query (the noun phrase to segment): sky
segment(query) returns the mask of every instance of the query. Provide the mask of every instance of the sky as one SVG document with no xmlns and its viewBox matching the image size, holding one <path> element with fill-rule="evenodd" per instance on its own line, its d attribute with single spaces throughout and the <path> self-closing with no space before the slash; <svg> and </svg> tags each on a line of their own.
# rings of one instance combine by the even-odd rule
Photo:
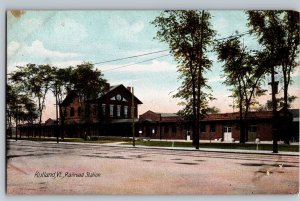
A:
<svg viewBox="0 0 300 201">
<path fill-rule="evenodd" d="M 62 68 L 70 66 L 75 66 L 83 62 L 98 63 L 105 61 L 169 49 L 168 45 L 155 39 L 157 30 L 151 23 L 162 11 L 42 11 L 33 11 L 7 12 L 7 72 L 9 73 L 15 70 L 17 65 L 24 65 L 28 63 L 43 64 L 50 64 Z M 106 80 L 112 85 L 134 86 L 135 95 L 144 103 L 139 108 L 139 115 L 151 109 L 155 112 L 174 113 L 182 108 L 178 104 L 181 100 L 172 98 L 181 82 L 178 78 L 177 64 L 167 51 L 160 53 L 102 64 L 95 64 L 96 68 L 102 71 Z M 208 55 L 213 62 L 212 69 L 205 74 L 212 89 L 212 93 L 216 99 L 210 102 L 210 106 L 215 106 L 223 112 L 233 112 L 232 100 L 229 87 L 222 84 L 222 63 L 217 61 L 217 57 L 213 52 Z M 212 15 L 211 22 L 213 27 L 217 32 L 216 38 L 222 38 L 247 31 L 247 17 L 243 11 L 210 11 Z M 50 118 L 55 118 L 55 101 L 50 91 L 46 101 L 46 109 L 43 115 L 43 120 Z M 293 74 L 294 83 L 290 89 L 290 94 L 300 97 L 299 90 L 300 71 L 298 67 Z M 252 36 L 247 35 L 241 38 L 249 49 L 259 49 L 260 47 Z M 272 97 L 268 95 L 259 99 L 262 104 Z M 293 103 L 293 108 L 299 108 L 299 98 Z M 149 59 L 153 60 L 133 65 L 129 65 Z M 268 85 L 264 87 L 270 91 Z"/>
</svg>

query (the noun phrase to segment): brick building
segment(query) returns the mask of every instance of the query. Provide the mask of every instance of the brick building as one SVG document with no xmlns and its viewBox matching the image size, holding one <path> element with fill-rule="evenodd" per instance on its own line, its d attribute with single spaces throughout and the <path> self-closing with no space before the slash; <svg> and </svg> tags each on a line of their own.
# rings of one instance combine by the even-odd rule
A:
<svg viewBox="0 0 300 201">
<path fill-rule="evenodd" d="M 191 139 L 192 137 L 191 122 L 185 121 L 176 114 L 168 113 L 157 113 L 150 111 L 148 111 L 140 116 L 139 121 L 139 136 L 160 139 Z M 239 122 L 239 112 L 234 113 L 229 113 L 209 114 L 204 116 L 200 122 L 200 140 L 215 140 L 228 142 L 239 141 L 240 137 Z M 258 138 L 262 141 L 272 141 L 272 111 L 260 111 L 258 112 L 249 112 L 247 121 L 248 133 L 246 137 L 246 141 L 251 142 Z M 285 136 L 284 136 L 284 129 L 289 126 L 292 121 L 291 113 L 284 117 L 284 119 L 280 117 L 283 112 L 279 111 L 278 127 L 279 133 L 279 140 L 283 140 Z M 296 136 L 289 136 L 290 139 L 298 137 Z"/>
<path fill-rule="evenodd" d="M 73 91 L 69 94 L 61 104 L 62 112 L 64 118 L 61 119 L 65 129 L 64 135 L 70 137 L 98 136 L 102 135 L 109 136 L 132 136 L 131 126 L 132 120 L 133 117 L 137 123 L 138 105 L 143 103 L 138 98 L 132 95 L 130 86 L 127 88 L 122 85 L 115 86 L 112 86 L 104 93 L 96 99 L 88 100 L 84 101 Z M 132 118 L 132 98 L 134 98 L 134 113 Z"/>
<path fill-rule="evenodd" d="M 151 138 L 162 139 L 187 139 L 184 135 L 186 132 L 183 119 L 176 114 L 172 113 L 156 113 L 149 110 L 143 114 L 139 116 L 139 120 L 138 127 L 139 134 L 137 134 L 141 137 Z"/>
</svg>

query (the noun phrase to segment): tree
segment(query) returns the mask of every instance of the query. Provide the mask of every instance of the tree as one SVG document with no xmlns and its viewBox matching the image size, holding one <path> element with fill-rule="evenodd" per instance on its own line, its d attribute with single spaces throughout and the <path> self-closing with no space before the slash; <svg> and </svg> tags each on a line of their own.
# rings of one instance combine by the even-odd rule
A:
<svg viewBox="0 0 300 201">
<path fill-rule="evenodd" d="M 26 122 L 29 124 L 31 124 L 38 118 L 36 105 L 35 104 L 31 97 L 26 94 L 22 94 L 18 87 L 7 83 L 6 88 L 6 110 L 7 128 L 9 133 L 11 134 L 11 128 L 13 124 L 12 122 L 14 121 L 17 127 L 18 122 L 23 121 L 21 122 Z"/>
<path fill-rule="evenodd" d="M 37 100 L 37 106 L 38 112 L 40 129 L 41 127 L 42 117 L 43 111 L 45 107 L 45 101 L 46 95 L 50 87 L 50 84 L 53 78 L 52 75 L 52 67 L 49 65 L 44 65 L 28 64 L 25 66 L 18 66 L 16 71 L 12 73 L 9 79 L 15 84 L 19 86 L 23 93 L 27 94 L 31 96 Z M 41 137 L 41 129 L 40 132 L 39 136 Z"/>
<path fill-rule="evenodd" d="M 63 137 L 64 129 L 64 125 L 65 113 L 62 112 L 62 109 L 60 104 L 66 96 L 71 90 L 71 83 L 70 81 L 72 73 L 72 67 L 62 68 L 52 67 L 51 73 L 52 79 L 50 83 L 50 89 L 55 97 L 56 115 L 56 124 L 60 124 L 59 123 L 58 119 L 60 118 L 61 129 L 56 131 L 57 143 L 59 142 L 59 137 L 60 135 L 63 140 L 64 136 Z"/>
<path fill-rule="evenodd" d="M 284 99 L 284 109 L 287 110 L 288 106 L 288 89 L 291 82 L 291 74 L 297 65 L 296 59 L 299 52 L 299 13 L 294 11 L 247 11 L 249 24 L 248 25 L 253 33 L 257 38 L 259 43 L 264 47 L 264 51 L 268 54 L 270 63 L 269 66 L 270 71 L 272 80 L 271 82 L 272 90 L 272 107 L 274 119 L 273 122 L 273 152 L 277 153 L 277 131 L 276 127 L 277 123 L 277 106 L 276 91 L 278 83 L 274 79 L 275 71 L 279 72 L 281 67 L 281 71 L 283 79 Z M 285 142 L 288 143 L 288 139 L 285 139 Z"/>
<path fill-rule="evenodd" d="M 106 79 L 103 78 L 103 75 L 101 71 L 97 69 L 94 69 L 94 65 L 90 63 L 86 62 L 85 62 L 81 64 L 76 66 L 77 67 L 72 68 L 70 79 L 70 86 L 73 91 L 74 89 L 81 100 L 82 100 L 84 112 L 83 110 L 84 118 L 84 120 L 87 127 L 87 135 L 89 132 L 89 128 L 88 124 L 90 123 L 91 117 L 91 110 L 93 109 L 98 111 L 100 106 L 96 105 L 93 108 L 90 100 L 91 100 L 95 99 L 102 95 L 106 91 L 108 90 L 109 86 Z"/>
<path fill-rule="evenodd" d="M 272 100 L 267 100 L 267 102 L 263 105 L 261 105 L 258 109 L 258 111 L 271 110 L 272 110 Z M 291 107 L 291 103 L 296 99 L 298 98 L 295 96 L 289 96 L 287 102 L 288 100 L 288 104 L 287 107 L 289 108 Z M 286 103 L 283 102 L 285 102 L 283 97 L 279 97 L 281 98 L 277 98 L 276 102 L 280 105 L 282 106 Z"/>
<path fill-rule="evenodd" d="M 203 111 L 203 113 L 210 114 L 215 114 L 220 113 L 220 109 L 214 106 L 212 107 L 207 107 L 205 111 Z"/>
<path fill-rule="evenodd" d="M 210 19 L 211 17 L 210 12 L 205 11 L 180 10 L 182 11 L 164 11 L 152 22 L 158 30 L 156 38 L 162 42 L 165 42 L 169 45 L 170 51 L 178 63 L 178 70 L 182 83 L 174 97 L 182 98 L 181 104 L 185 106 L 182 112 L 187 116 L 192 117 L 193 143 L 197 150 L 199 148 L 199 123 L 201 111 L 206 104 L 207 98 L 204 93 L 203 89 L 208 87 L 206 86 L 207 81 L 204 77 L 205 72 L 210 69 L 213 62 L 207 58 L 206 51 L 212 45 L 215 34 L 215 32 L 211 27 Z"/>
<path fill-rule="evenodd" d="M 12 129 L 11 129 L 13 125 L 13 121 L 14 119 L 16 123 L 16 111 L 17 113 L 16 107 L 18 103 L 18 94 L 17 89 L 12 87 L 11 85 L 7 83 L 6 86 L 6 125 L 7 123 L 6 127 L 7 131 L 10 135 L 11 138 L 12 136 Z"/>
<path fill-rule="evenodd" d="M 247 128 L 247 116 L 251 106 L 254 102 L 254 95 L 259 96 L 263 95 L 265 91 L 261 87 L 261 83 L 262 79 L 266 72 L 265 65 L 266 61 L 263 53 L 255 51 L 256 52 L 249 51 L 243 46 L 238 38 L 232 38 L 225 41 L 219 43 L 216 47 L 217 52 L 219 61 L 224 62 L 223 67 L 224 77 L 226 78 L 224 82 L 227 85 L 232 87 L 233 96 L 237 97 L 239 110 L 240 126 L 240 143 L 245 143 L 248 129 Z"/>
<path fill-rule="evenodd" d="M 76 91 L 78 94 L 84 101 L 90 99 L 94 99 L 98 97 L 102 94 L 107 90 L 109 86 L 106 79 L 103 78 L 103 75 L 99 69 L 94 70 L 94 65 L 90 63 L 86 62 L 83 63 L 74 67 L 71 73 L 71 77 L 70 81 L 72 89 Z"/>
<path fill-rule="evenodd" d="M 270 51 L 273 47 L 274 66 L 281 66 L 281 72 L 283 79 L 283 86 L 284 92 L 283 103 L 284 103 L 283 107 L 288 108 L 289 101 L 288 100 L 288 89 L 291 82 L 291 74 L 295 68 L 298 64 L 296 60 L 297 56 L 299 53 L 299 13 L 295 11 L 250 11 L 246 13 L 248 14 L 249 26 L 254 34 L 258 37 L 260 44 L 264 45 L 264 47 Z M 278 67 L 278 71 L 280 70 Z"/>
</svg>

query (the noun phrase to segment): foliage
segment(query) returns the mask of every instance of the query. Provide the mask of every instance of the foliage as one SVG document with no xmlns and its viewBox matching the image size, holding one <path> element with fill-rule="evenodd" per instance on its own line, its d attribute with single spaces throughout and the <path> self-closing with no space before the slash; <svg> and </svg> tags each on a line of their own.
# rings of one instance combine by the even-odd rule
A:
<svg viewBox="0 0 300 201">
<path fill-rule="evenodd" d="M 56 98 L 56 105 L 59 105 L 66 96 L 71 90 L 76 90 L 81 97 L 86 100 L 90 98 L 96 98 L 100 94 L 104 92 L 108 87 L 107 81 L 103 78 L 103 74 L 98 70 L 94 70 L 94 65 L 86 62 L 75 67 L 59 68 L 48 65 L 44 65 L 28 64 L 24 66 L 18 66 L 16 71 L 11 73 L 8 80 L 11 84 L 7 88 L 7 107 L 11 107 L 12 104 L 23 103 L 28 114 L 34 119 L 34 115 L 38 114 L 39 118 L 39 123 L 41 123 L 42 113 L 45 108 L 45 99 L 50 89 Z M 21 118 L 22 114 L 18 114 L 19 118 Z M 60 109 L 60 117 L 62 113 Z"/>
<path fill-rule="evenodd" d="M 176 11 L 164 11 L 152 22 L 158 30 L 156 38 L 162 42 L 165 42 L 169 45 L 170 51 L 174 58 L 178 63 L 178 71 L 180 75 L 179 79 L 183 82 L 182 83 L 174 97 L 179 98 L 183 100 L 180 104 L 184 106 L 184 108 L 180 113 L 192 119 L 193 123 L 193 127 L 194 143 L 197 149 L 199 146 L 199 121 L 202 109 L 206 107 L 211 95 L 203 91 L 204 88 L 209 89 L 207 85 L 207 80 L 204 76 L 207 70 L 209 70 L 213 62 L 208 58 L 207 53 L 208 48 L 212 45 L 215 34 L 215 32 L 211 27 L 210 19 L 211 17 L 210 13 L 206 11 L 182 10 L 178 10 Z"/>
<path fill-rule="evenodd" d="M 92 99 L 97 98 L 101 94 L 108 89 L 109 85 L 108 85 L 106 80 L 103 78 L 103 74 L 98 69 L 94 70 L 94 65 L 90 63 L 85 63 L 78 65 L 72 70 L 71 75 L 70 81 L 72 89 L 76 91 L 80 97 L 84 100 Z"/>
<path fill-rule="evenodd" d="M 247 12 L 249 24 L 248 25 L 254 35 L 258 38 L 258 42 L 265 48 L 264 51 L 269 57 L 269 68 L 273 67 L 277 67 L 277 70 L 281 75 L 283 79 L 283 83 L 284 95 L 283 99 L 284 107 L 287 108 L 289 107 L 289 101 L 288 88 L 292 81 L 291 74 L 294 70 L 298 64 L 297 60 L 297 56 L 299 53 L 299 13 L 295 11 L 249 11 Z M 278 67 L 282 67 L 279 69 Z"/>
<path fill-rule="evenodd" d="M 248 126 L 244 127 L 243 120 L 247 120 L 247 114 L 250 109 L 251 105 L 256 103 L 254 97 L 264 95 L 265 91 L 261 86 L 263 76 L 265 75 L 268 69 L 265 64 L 267 63 L 265 55 L 263 52 L 253 51 L 248 51 L 247 48 L 243 46 L 238 38 L 232 38 L 219 43 L 216 47 L 216 50 L 218 54 L 219 61 L 224 62 L 223 67 L 223 75 L 225 79 L 224 83 L 227 85 L 232 87 L 231 89 L 233 96 L 237 99 L 240 115 L 240 142 L 243 143 L 245 142 L 245 132 L 248 132 L 246 127 Z"/>
<path fill-rule="evenodd" d="M 267 102 L 263 105 L 256 110 L 262 111 L 267 110 L 272 110 L 272 100 L 267 100 Z M 288 99 L 288 103 L 287 108 L 290 108 L 291 107 L 291 103 L 296 99 L 299 97 L 293 96 L 289 96 Z M 281 98 L 277 98 L 277 101 L 276 102 L 280 104 L 278 105 L 283 107 L 285 104 L 284 99 L 282 96 Z"/>
<path fill-rule="evenodd" d="M 38 118 L 36 105 L 29 95 L 25 95 L 20 93 L 19 89 L 7 83 L 6 88 L 6 102 L 7 100 L 6 108 L 7 122 L 7 126 L 10 127 L 12 126 L 12 121 L 13 119 L 16 124 L 18 120 L 23 122 L 25 121 L 28 123 L 32 123 Z"/>
<path fill-rule="evenodd" d="M 52 69 L 50 65 L 44 65 L 28 64 L 24 66 L 17 66 L 18 70 L 12 73 L 10 78 L 8 79 L 21 90 L 22 94 L 25 94 L 31 96 L 35 99 L 37 100 L 37 106 L 39 118 L 39 123 L 41 123 L 42 117 L 42 113 L 45 106 L 45 101 L 46 95 L 50 87 L 50 83 L 53 79 L 52 74 Z"/>
</svg>

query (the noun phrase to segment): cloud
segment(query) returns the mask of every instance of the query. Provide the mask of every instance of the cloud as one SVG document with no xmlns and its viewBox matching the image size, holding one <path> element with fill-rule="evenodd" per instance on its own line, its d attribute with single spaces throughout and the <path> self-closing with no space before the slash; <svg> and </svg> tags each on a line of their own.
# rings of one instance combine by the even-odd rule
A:
<svg viewBox="0 0 300 201">
<path fill-rule="evenodd" d="M 15 57 L 19 55 L 25 55 L 37 57 L 44 57 L 52 59 L 59 58 L 70 58 L 78 56 L 78 54 L 77 53 L 69 52 L 63 52 L 46 49 L 41 41 L 37 40 L 34 40 L 30 46 L 29 44 L 29 46 L 23 43 L 18 43 L 20 42 L 13 41 L 8 44 L 7 51 L 8 59 L 9 61 L 11 57 Z"/>
<path fill-rule="evenodd" d="M 9 43 L 7 47 L 7 53 L 9 57 L 12 56 L 14 56 L 18 51 L 19 50 L 22 48 L 22 45 L 19 43 L 15 41 L 13 41 Z"/>
<path fill-rule="evenodd" d="M 224 77 L 211 77 L 213 78 L 208 78 L 208 83 L 215 83 L 213 82 L 221 83 L 225 81 L 227 79 Z"/>
<path fill-rule="evenodd" d="M 213 27 L 219 31 L 217 32 L 221 32 L 225 30 L 228 30 L 229 26 L 229 24 L 227 20 L 223 17 L 218 17 L 213 23 Z"/>
<path fill-rule="evenodd" d="M 291 74 L 292 77 L 300 77 L 300 66 L 296 66 L 294 70 Z"/>
<path fill-rule="evenodd" d="M 53 33 L 52 38 L 56 43 L 71 44 L 78 43 L 88 37 L 88 33 L 85 26 L 75 20 L 70 18 L 67 18 L 61 19 L 60 18 L 55 21 L 53 28 Z"/>
<path fill-rule="evenodd" d="M 109 26 L 112 31 L 113 34 L 118 37 L 122 37 L 129 40 L 136 40 L 136 34 L 137 34 L 142 31 L 144 27 L 144 23 L 141 21 L 136 21 L 132 23 L 130 23 L 126 20 L 117 15 L 112 16 L 109 21 Z"/>
</svg>

